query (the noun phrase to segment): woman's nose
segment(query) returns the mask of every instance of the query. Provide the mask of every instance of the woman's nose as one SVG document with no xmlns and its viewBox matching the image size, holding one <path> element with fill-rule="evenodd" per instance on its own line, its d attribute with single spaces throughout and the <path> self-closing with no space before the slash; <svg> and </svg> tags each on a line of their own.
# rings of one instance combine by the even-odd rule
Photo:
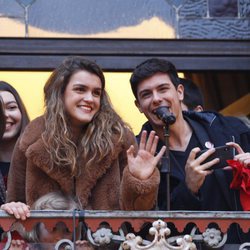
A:
<svg viewBox="0 0 250 250">
<path fill-rule="evenodd" d="M 4 110 L 4 114 L 6 118 L 9 117 L 9 112 L 6 110 Z"/>
<path fill-rule="evenodd" d="M 93 96 L 91 92 L 88 92 L 87 94 L 86 92 L 83 98 L 84 101 L 93 101 Z"/>
</svg>

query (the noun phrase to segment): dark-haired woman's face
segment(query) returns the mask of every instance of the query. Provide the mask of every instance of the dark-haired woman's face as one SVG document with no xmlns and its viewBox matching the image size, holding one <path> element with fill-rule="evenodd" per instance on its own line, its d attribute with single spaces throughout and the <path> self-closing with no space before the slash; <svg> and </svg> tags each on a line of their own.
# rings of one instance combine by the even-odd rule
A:
<svg viewBox="0 0 250 250">
<path fill-rule="evenodd" d="M 94 74 L 83 70 L 77 72 L 72 75 L 66 88 L 64 94 L 64 102 L 65 108 L 73 129 L 82 128 L 83 125 L 90 123 L 94 116 L 100 109 L 100 102 L 102 91 L 102 86 L 100 78 Z"/>
<path fill-rule="evenodd" d="M 22 115 L 15 98 L 12 93 L 11 93 L 7 91 L 0 91 L 0 95 L 2 98 L 6 121 L 6 126 L 4 134 L 2 140 L 5 141 L 10 140 L 14 138 L 19 134 L 21 129 Z"/>
</svg>

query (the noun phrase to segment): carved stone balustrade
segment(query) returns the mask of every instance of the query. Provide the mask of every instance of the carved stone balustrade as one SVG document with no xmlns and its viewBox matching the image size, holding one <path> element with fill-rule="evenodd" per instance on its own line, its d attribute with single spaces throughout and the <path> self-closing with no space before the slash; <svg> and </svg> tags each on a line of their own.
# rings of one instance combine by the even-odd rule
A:
<svg viewBox="0 0 250 250">
<path fill-rule="evenodd" d="M 71 239 L 62 239 L 56 243 L 53 249 L 66 249 L 70 250 L 74 249 L 79 250 L 88 248 L 81 248 L 76 243 L 77 237 L 76 229 L 85 225 L 85 239 L 89 242 L 88 244 L 99 249 L 120 249 L 135 250 L 139 249 L 160 250 L 187 250 L 202 249 L 201 245 L 209 246 L 212 249 L 238 249 L 243 250 L 250 249 L 250 238 L 241 244 L 235 245 L 226 244 L 228 231 L 231 226 L 236 224 L 246 234 L 250 228 L 250 212 L 215 212 L 173 211 L 136 211 L 131 212 L 123 211 L 94 211 L 87 210 L 85 211 L 32 211 L 30 218 L 25 221 L 17 220 L 0 210 L 0 225 L 5 232 L 16 230 L 31 231 L 38 222 L 43 222 L 48 231 L 52 230 L 58 222 L 63 222 L 71 233 Z M 3 239 L 0 244 L 0 249 L 8 249 L 14 236 L 13 233 L 2 233 Z M 150 225 L 146 234 L 141 229 L 146 225 Z M 174 224 L 174 230 L 172 230 Z"/>
</svg>

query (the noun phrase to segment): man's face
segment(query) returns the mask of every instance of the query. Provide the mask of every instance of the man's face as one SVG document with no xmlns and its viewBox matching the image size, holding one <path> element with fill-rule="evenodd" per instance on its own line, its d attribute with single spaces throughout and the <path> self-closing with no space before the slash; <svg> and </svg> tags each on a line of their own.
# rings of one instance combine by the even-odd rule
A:
<svg viewBox="0 0 250 250">
<path fill-rule="evenodd" d="M 181 102 L 183 99 L 183 86 L 178 84 L 177 90 L 175 87 L 167 73 L 161 73 L 159 72 L 148 78 L 139 83 L 137 90 L 137 94 L 138 98 L 135 102 L 136 105 L 142 114 L 143 112 L 153 127 L 158 126 L 162 127 L 164 124 L 155 114 L 156 109 L 161 106 L 167 106 L 172 113 L 176 116 L 176 120 L 181 113 Z"/>
</svg>

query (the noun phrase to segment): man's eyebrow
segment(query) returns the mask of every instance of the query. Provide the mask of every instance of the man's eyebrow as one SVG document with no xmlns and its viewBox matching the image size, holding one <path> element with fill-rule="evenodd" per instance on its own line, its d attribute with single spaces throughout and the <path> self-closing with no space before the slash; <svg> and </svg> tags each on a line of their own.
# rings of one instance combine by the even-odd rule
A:
<svg viewBox="0 0 250 250">
<path fill-rule="evenodd" d="M 168 82 L 165 82 L 157 86 L 159 87 L 166 86 L 164 85 L 170 86 L 172 84 Z"/>
<path fill-rule="evenodd" d="M 172 84 L 168 82 L 165 82 L 160 84 L 156 87 L 159 88 L 166 86 L 170 86 Z M 146 89 L 148 88 L 141 90 L 139 93 L 139 95 L 142 93 L 149 91 L 150 91 L 150 89 Z"/>
<path fill-rule="evenodd" d="M 140 96 L 145 93 L 150 92 L 150 89 L 145 89 L 141 90 L 138 94 Z"/>
</svg>

